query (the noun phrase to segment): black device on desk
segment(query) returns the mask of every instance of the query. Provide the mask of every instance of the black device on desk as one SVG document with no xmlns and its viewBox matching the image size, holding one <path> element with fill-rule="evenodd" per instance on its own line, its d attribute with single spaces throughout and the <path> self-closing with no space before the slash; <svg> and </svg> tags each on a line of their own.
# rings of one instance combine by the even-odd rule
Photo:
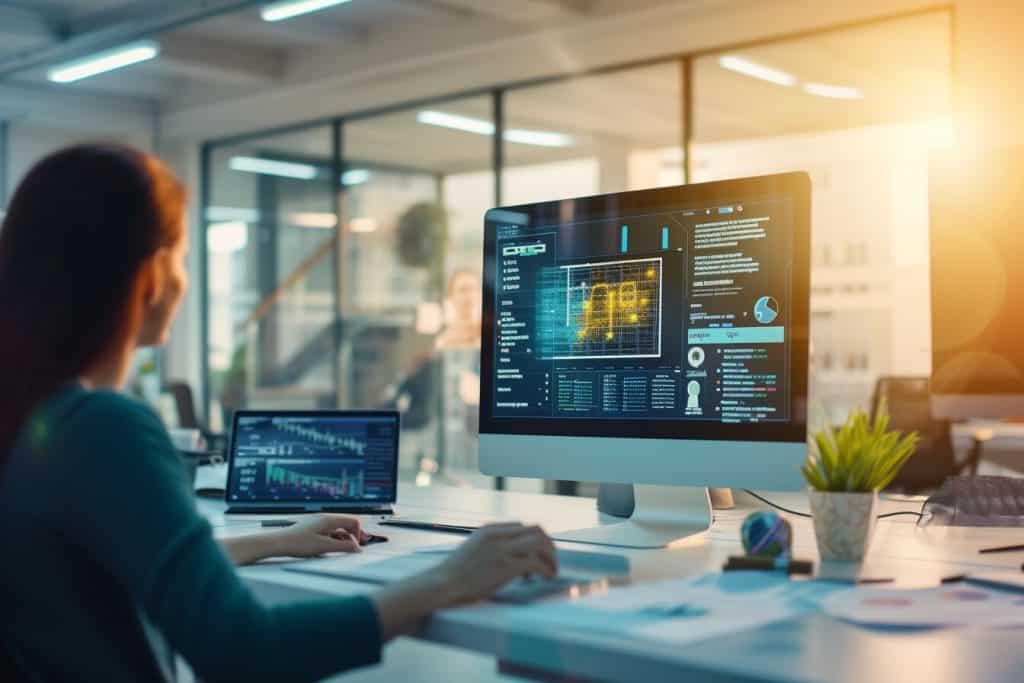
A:
<svg viewBox="0 0 1024 683">
<path fill-rule="evenodd" d="M 884 405 L 890 417 L 890 428 L 904 433 L 917 432 L 921 437 L 915 452 L 890 484 L 889 489 L 911 493 L 935 490 L 949 477 L 961 473 L 966 466 L 955 462 L 950 420 L 932 418 L 930 383 L 928 377 L 902 376 L 885 376 L 877 379 L 872 402 L 872 419 L 876 418 Z"/>
<path fill-rule="evenodd" d="M 468 535 L 479 529 L 481 525 L 475 524 L 463 524 L 451 522 L 437 522 L 425 520 L 418 520 L 395 517 L 382 520 L 379 523 L 384 526 L 391 526 L 417 530 Z"/>
<path fill-rule="evenodd" d="M 237 411 L 234 416 L 229 449 L 228 481 L 225 496 L 229 513 L 273 513 L 332 512 L 378 514 L 392 514 L 397 495 L 397 469 L 399 438 L 399 413 L 392 411 Z"/>
<path fill-rule="evenodd" d="M 995 476 L 951 477 L 924 503 L 923 510 L 929 523 L 953 526 L 997 526 L 1024 527 L 1024 478 Z"/>
</svg>

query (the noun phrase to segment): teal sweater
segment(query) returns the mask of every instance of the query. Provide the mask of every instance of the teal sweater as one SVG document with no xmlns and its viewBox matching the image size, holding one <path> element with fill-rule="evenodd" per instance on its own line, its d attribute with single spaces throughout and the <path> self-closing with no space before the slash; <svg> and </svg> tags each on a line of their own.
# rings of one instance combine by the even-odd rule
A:
<svg viewBox="0 0 1024 683">
<path fill-rule="evenodd" d="M 203 681 L 297 681 L 318 679 L 339 671 L 378 662 L 381 651 L 378 617 L 372 602 L 363 596 L 266 608 L 252 596 L 199 513 L 178 456 L 158 417 L 143 405 L 111 392 L 90 392 L 75 383 L 48 399 L 26 424 L 8 460 L 0 463 L 0 669 L 5 659 L 15 661 L 23 679 L 137 681 L 172 679 L 165 646 L 181 654 Z"/>
</svg>

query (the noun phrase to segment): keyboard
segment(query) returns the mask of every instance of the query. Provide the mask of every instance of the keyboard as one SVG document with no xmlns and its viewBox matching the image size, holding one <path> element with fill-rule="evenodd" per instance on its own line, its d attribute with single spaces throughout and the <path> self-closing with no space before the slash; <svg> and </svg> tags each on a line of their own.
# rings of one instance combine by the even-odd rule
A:
<svg viewBox="0 0 1024 683">
<path fill-rule="evenodd" d="M 502 587 L 492 598 L 496 602 L 519 604 L 527 604 L 535 601 L 565 593 L 574 587 L 588 587 L 594 580 L 584 577 L 558 576 L 552 579 L 546 579 L 542 577 L 528 577 L 515 580 Z"/>
<path fill-rule="evenodd" d="M 946 480 L 940 489 L 926 500 L 923 510 L 929 523 L 953 526 L 996 526 L 1013 527 L 1024 526 L 1024 478 L 996 476 L 977 476 L 973 477 L 953 477 Z"/>
</svg>

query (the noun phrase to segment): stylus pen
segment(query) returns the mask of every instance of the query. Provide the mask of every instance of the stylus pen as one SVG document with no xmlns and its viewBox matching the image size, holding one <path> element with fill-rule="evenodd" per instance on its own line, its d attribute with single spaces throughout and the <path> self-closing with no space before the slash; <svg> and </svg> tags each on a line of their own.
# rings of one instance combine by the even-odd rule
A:
<svg viewBox="0 0 1024 683">
<path fill-rule="evenodd" d="M 411 529 L 468 535 L 476 531 L 476 527 L 459 525 L 403 520 L 395 518 L 391 518 L 379 522 L 383 526 L 391 526 Z"/>
<path fill-rule="evenodd" d="M 1015 545 L 988 548 L 984 548 L 978 551 L 982 554 L 995 553 L 1009 552 L 1024 551 L 1024 544 L 1019 544 Z"/>
<path fill-rule="evenodd" d="M 285 519 L 270 519 L 261 521 L 261 526 L 266 528 L 273 527 L 289 527 L 295 524 L 295 520 Z"/>
</svg>

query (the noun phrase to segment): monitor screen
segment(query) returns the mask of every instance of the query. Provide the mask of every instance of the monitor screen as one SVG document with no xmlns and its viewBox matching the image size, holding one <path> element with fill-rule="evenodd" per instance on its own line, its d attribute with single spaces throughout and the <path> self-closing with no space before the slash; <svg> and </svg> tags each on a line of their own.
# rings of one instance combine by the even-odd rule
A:
<svg viewBox="0 0 1024 683">
<path fill-rule="evenodd" d="M 736 437 L 735 425 L 761 424 L 764 439 L 791 433 L 803 438 L 804 428 L 790 430 L 805 411 L 807 339 L 807 228 L 795 229 L 807 207 L 806 195 L 793 188 L 794 175 L 765 179 L 673 188 L 494 210 L 486 218 L 484 359 L 481 406 L 483 432 L 664 437 Z"/>
<path fill-rule="evenodd" d="M 325 502 L 370 501 L 391 502 L 395 500 L 399 424 L 397 413 L 346 413 L 342 412 L 300 413 L 241 411 L 234 419 L 228 502 Z"/>
<path fill-rule="evenodd" d="M 1020 267 L 1024 246 L 1024 166 L 1020 149 L 976 151 L 973 156 L 964 151 L 935 157 L 930 164 L 930 251 L 933 365 L 932 393 L 942 395 L 1024 396 L 1024 268 Z M 1015 416 L 1024 413 L 1024 401 L 1016 402 Z"/>
</svg>

